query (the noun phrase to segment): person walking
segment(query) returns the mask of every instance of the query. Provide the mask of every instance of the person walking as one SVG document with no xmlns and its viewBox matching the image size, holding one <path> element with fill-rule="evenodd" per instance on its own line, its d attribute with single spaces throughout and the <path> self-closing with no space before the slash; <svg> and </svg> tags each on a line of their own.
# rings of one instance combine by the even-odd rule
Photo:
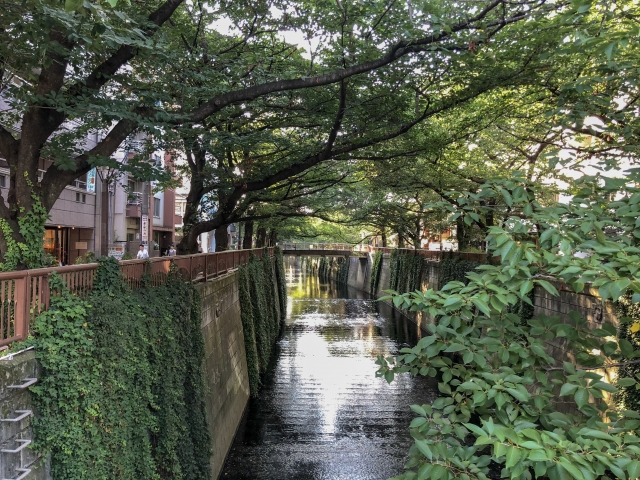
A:
<svg viewBox="0 0 640 480">
<path fill-rule="evenodd" d="M 138 253 L 137 254 L 137 258 L 140 259 L 144 259 L 149 258 L 149 254 L 145 246 L 146 245 L 140 244 Z"/>
<path fill-rule="evenodd" d="M 168 256 L 176 256 L 176 250 L 174 244 L 171 244 L 168 251 Z"/>
</svg>

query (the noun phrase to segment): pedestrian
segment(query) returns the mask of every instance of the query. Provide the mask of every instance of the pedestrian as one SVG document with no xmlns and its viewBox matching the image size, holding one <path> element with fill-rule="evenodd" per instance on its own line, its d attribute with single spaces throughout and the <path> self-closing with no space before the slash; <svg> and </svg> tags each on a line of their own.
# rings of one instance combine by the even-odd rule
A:
<svg viewBox="0 0 640 480">
<path fill-rule="evenodd" d="M 147 250 L 144 244 L 140 244 L 138 253 L 137 254 L 137 258 L 140 259 L 144 259 L 149 258 L 149 255 Z"/>
<path fill-rule="evenodd" d="M 168 251 L 168 256 L 176 256 L 176 250 L 174 244 L 171 244 Z"/>
</svg>

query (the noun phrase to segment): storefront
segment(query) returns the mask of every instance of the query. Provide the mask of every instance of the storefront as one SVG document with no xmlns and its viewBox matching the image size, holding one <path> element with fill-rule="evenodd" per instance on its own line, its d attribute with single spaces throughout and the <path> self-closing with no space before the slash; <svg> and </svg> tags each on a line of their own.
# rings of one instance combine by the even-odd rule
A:
<svg viewBox="0 0 640 480">
<path fill-rule="evenodd" d="M 45 230 L 44 244 L 45 252 L 53 257 L 58 265 L 65 265 L 69 264 L 69 227 L 59 227 L 55 228 L 47 227 Z"/>
</svg>

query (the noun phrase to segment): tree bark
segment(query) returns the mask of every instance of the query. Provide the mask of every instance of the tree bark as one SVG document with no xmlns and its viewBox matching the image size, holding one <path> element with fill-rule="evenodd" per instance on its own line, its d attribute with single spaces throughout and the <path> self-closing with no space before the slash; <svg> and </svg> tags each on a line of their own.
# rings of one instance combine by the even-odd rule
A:
<svg viewBox="0 0 640 480">
<path fill-rule="evenodd" d="M 463 220 L 463 216 L 459 216 L 456 220 L 456 235 L 458 243 L 458 251 L 461 251 L 467 248 L 469 244 L 469 238 L 467 230 Z"/>
<path fill-rule="evenodd" d="M 254 222 L 250 221 L 244 224 L 245 228 L 242 246 L 243 249 L 251 249 L 253 246 L 253 238 Z"/>
<path fill-rule="evenodd" d="M 387 247 L 387 239 L 386 230 L 382 230 L 381 235 L 382 243 L 382 247 L 385 248 Z"/>
<path fill-rule="evenodd" d="M 226 225 L 222 225 L 215 230 L 216 252 L 225 251 L 229 249 L 229 239 Z"/>
<path fill-rule="evenodd" d="M 277 242 L 277 230 L 273 229 L 269 232 L 268 242 L 268 246 L 271 247 L 275 247 Z"/>
<path fill-rule="evenodd" d="M 266 228 L 262 227 L 259 227 L 257 233 L 256 244 L 256 248 L 262 248 L 266 245 L 267 237 L 267 232 Z"/>
</svg>

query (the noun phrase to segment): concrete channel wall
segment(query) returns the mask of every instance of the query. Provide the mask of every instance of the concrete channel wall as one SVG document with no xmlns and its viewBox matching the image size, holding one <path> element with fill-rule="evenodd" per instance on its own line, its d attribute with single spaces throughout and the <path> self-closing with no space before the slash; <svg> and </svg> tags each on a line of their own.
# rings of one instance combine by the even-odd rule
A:
<svg viewBox="0 0 640 480">
<path fill-rule="evenodd" d="M 203 367 L 207 386 L 206 405 L 208 424 L 212 439 L 212 450 L 211 465 L 214 479 L 218 477 L 249 398 L 249 385 L 242 325 L 241 321 L 238 282 L 238 273 L 235 272 L 195 286 L 201 295 L 202 324 L 201 329 L 205 344 L 205 359 Z M 51 480 L 47 459 L 42 459 L 25 443 L 32 438 L 31 421 L 35 413 L 31 400 L 30 386 L 38 376 L 39 368 L 33 349 L 0 358 L 0 479 Z"/>
<path fill-rule="evenodd" d="M 212 451 L 211 464 L 213 478 L 217 478 L 221 470 L 239 424 L 249 397 L 249 384 L 239 298 L 238 272 L 196 286 L 201 295 L 202 321 L 202 329 L 205 345 L 205 376 L 208 389 L 206 396 L 206 405 L 208 425 L 212 440 Z"/>
</svg>

